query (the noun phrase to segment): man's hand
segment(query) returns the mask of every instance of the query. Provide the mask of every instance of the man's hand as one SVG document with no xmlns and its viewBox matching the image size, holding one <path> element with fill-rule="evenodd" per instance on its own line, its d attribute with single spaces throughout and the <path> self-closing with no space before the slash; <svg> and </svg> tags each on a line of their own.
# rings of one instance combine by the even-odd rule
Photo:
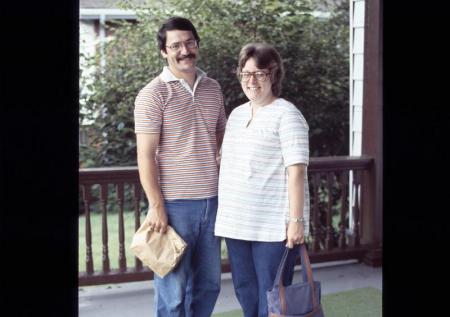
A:
<svg viewBox="0 0 450 317">
<path fill-rule="evenodd" d="M 151 229 L 157 232 L 159 232 L 163 234 L 167 232 L 168 219 L 165 211 L 164 206 L 159 206 L 157 207 L 152 207 L 148 212 L 149 214 L 147 220 L 148 218 L 149 225 Z"/>
<path fill-rule="evenodd" d="M 287 232 L 287 242 L 286 246 L 291 249 L 296 245 L 304 243 L 304 227 L 303 222 L 290 222 L 288 223 Z"/>
</svg>

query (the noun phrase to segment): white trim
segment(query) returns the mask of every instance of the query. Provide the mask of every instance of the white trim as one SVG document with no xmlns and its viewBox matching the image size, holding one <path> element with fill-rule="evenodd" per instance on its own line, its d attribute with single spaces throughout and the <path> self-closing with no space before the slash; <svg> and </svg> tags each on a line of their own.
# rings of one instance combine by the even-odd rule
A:
<svg viewBox="0 0 450 317">
<path fill-rule="evenodd" d="M 104 16 L 106 20 L 119 19 L 124 19 L 133 20 L 137 19 L 136 13 L 132 10 L 114 9 L 106 8 L 102 8 L 86 9 L 80 8 L 80 20 L 98 20 L 102 16 Z"/>
<path fill-rule="evenodd" d="M 349 113 L 349 156 L 357 156 L 361 155 L 362 141 L 362 135 L 363 95 L 363 91 L 358 92 L 358 96 L 354 91 L 355 83 L 358 83 L 357 90 L 362 90 L 362 84 L 364 77 L 363 67 L 364 63 L 364 47 L 359 47 L 359 49 L 355 49 L 354 44 L 354 31 L 358 30 L 359 40 L 364 43 L 365 23 L 364 18 L 365 4 L 365 0 L 350 0 L 350 24 L 349 31 L 350 39 L 349 46 L 350 62 Z M 355 202 L 355 189 L 353 185 L 353 172 L 349 172 L 349 230 L 352 234 L 354 229 L 353 222 L 354 219 L 353 210 L 354 205 L 360 202 Z M 360 200 L 360 187 L 358 190 L 358 197 Z M 359 100 L 355 100 L 354 97 L 358 97 Z M 354 15 L 359 13 L 359 16 Z"/>
</svg>

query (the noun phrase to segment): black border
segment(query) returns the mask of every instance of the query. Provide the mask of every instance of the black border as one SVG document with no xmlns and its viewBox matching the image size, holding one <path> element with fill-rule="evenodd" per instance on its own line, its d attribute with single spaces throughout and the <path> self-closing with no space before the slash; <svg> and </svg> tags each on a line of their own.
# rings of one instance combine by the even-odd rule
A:
<svg viewBox="0 0 450 317">
<path fill-rule="evenodd" d="M 1 50 L 0 91 L 1 102 L 0 129 L 0 261 L 1 265 L 0 284 L 2 291 L 0 298 L 1 312 L 10 311 L 12 316 L 78 316 L 77 292 L 78 172 L 78 27 L 79 1 L 11 2 L 2 5 L 0 13 Z M 383 316 L 439 315 L 445 301 L 445 283 L 448 247 L 443 242 L 448 241 L 447 234 L 449 221 L 448 202 L 448 130 L 450 120 L 448 101 L 448 51 L 445 47 L 448 9 L 441 4 L 433 6 L 417 1 L 383 1 L 383 30 L 384 148 L 383 296 Z"/>
<path fill-rule="evenodd" d="M 450 123 L 450 111 L 446 94 L 449 90 L 447 76 L 443 70 L 448 66 L 448 50 L 444 48 L 447 36 L 448 10 L 441 5 L 432 6 L 422 1 L 383 1 L 383 57 L 384 61 L 383 76 L 384 101 L 383 106 L 384 134 L 384 163 L 383 254 L 383 316 L 440 316 L 443 308 L 445 289 L 443 280 L 447 274 L 446 254 L 449 248 L 443 244 L 447 235 L 449 221 L 448 210 L 448 165 L 450 161 L 447 148 L 450 143 L 446 137 Z M 440 284 L 444 288 L 440 292 Z"/>
<path fill-rule="evenodd" d="M 79 1 L 22 1 L 15 3 L 11 1 L 2 5 L 0 21 L 1 56 L 0 85 L 1 106 L 0 123 L 0 236 L 1 267 L 0 284 L 2 291 L 0 302 L 2 315 L 19 316 L 78 316 L 77 234 L 78 228 L 78 73 L 78 33 Z"/>
</svg>

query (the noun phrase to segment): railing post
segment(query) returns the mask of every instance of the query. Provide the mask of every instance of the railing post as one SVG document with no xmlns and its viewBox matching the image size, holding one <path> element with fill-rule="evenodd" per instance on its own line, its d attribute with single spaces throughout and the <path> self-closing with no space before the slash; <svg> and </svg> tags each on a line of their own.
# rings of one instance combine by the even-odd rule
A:
<svg viewBox="0 0 450 317">
<path fill-rule="evenodd" d="M 108 251 L 108 235 L 107 214 L 107 210 L 108 184 L 100 184 L 100 199 L 102 207 L 102 242 L 103 246 L 102 251 L 102 258 L 103 272 L 107 273 L 110 271 L 110 267 Z"/>
<path fill-rule="evenodd" d="M 333 179 L 332 172 L 328 172 L 327 175 L 327 189 L 328 201 L 326 215 L 326 246 L 326 250 L 332 250 L 334 246 L 334 230 L 332 224 L 332 217 L 333 197 L 333 193 L 332 189 L 333 185 Z"/>
<path fill-rule="evenodd" d="M 319 187 L 320 176 L 318 173 L 314 173 L 312 178 L 313 182 L 314 199 L 313 202 L 314 202 L 312 210 L 313 214 L 312 216 L 313 220 L 312 241 L 312 251 L 315 252 L 320 250 L 320 237 L 321 235 L 319 221 L 319 197 L 318 193 Z"/>
<path fill-rule="evenodd" d="M 369 169 L 363 172 L 364 176 L 362 181 L 361 204 L 362 215 L 361 220 L 361 239 L 362 243 L 370 246 L 369 250 L 363 258 L 364 263 L 373 266 L 380 266 L 382 261 L 382 255 L 381 236 L 382 228 L 381 215 L 382 209 L 381 202 L 375 201 L 380 198 L 377 192 L 376 175 L 376 165 L 372 164 Z"/>
<path fill-rule="evenodd" d="M 85 231 L 86 253 L 86 273 L 90 275 L 94 273 L 94 268 L 92 252 L 92 237 L 90 217 L 90 204 L 92 199 L 91 192 L 91 185 L 82 185 L 82 191 L 83 199 L 85 210 Z"/>
<path fill-rule="evenodd" d="M 119 211 L 118 215 L 119 219 L 118 223 L 119 239 L 119 265 L 120 271 L 124 272 L 125 271 L 127 270 L 125 250 L 124 241 L 124 205 L 124 184 L 119 182 L 116 186 L 116 192 L 117 202 L 119 206 Z"/>
<path fill-rule="evenodd" d="M 133 199 L 135 207 L 134 209 L 135 225 L 135 232 L 139 229 L 140 225 L 140 207 L 141 191 L 141 187 L 140 183 L 133 183 Z M 136 256 L 135 259 L 135 267 L 136 271 L 141 271 L 142 269 L 142 263 Z"/>
<path fill-rule="evenodd" d="M 348 202 L 347 193 L 348 179 L 349 175 L 347 171 L 342 171 L 340 174 L 341 196 L 341 208 L 340 212 L 339 235 L 339 248 L 341 249 L 345 249 L 347 245 L 346 240 L 346 217 L 348 213 Z"/>
<path fill-rule="evenodd" d="M 362 136 L 362 155 L 367 155 L 374 158 L 374 162 L 365 175 L 363 180 L 361 197 L 362 215 L 362 242 L 370 246 L 370 250 L 362 260 L 366 263 L 373 266 L 381 266 L 382 256 L 382 213 L 383 151 L 383 88 L 382 84 L 383 72 L 383 51 L 382 47 L 383 43 L 382 20 L 382 4 L 380 0 L 365 0 L 365 19 L 364 50 L 364 70 L 363 93 L 363 113 Z"/>
<path fill-rule="evenodd" d="M 353 178 L 353 183 L 352 188 L 354 191 L 354 201 L 355 199 L 353 210 L 353 225 L 352 246 L 355 247 L 359 247 L 360 245 L 360 210 L 361 212 L 360 205 L 360 194 L 361 174 L 361 170 L 356 170 L 358 171 L 354 171 Z"/>
</svg>

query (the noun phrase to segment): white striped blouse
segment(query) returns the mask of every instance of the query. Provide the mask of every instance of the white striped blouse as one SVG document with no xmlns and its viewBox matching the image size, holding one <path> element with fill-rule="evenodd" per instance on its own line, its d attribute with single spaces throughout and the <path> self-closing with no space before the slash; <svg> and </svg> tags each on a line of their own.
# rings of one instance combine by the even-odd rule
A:
<svg viewBox="0 0 450 317">
<path fill-rule="evenodd" d="M 215 227 L 215 235 L 218 236 L 251 241 L 283 241 L 286 237 L 286 217 L 289 213 L 287 166 L 299 163 L 309 165 L 309 156 L 308 125 L 300 111 L 291 103 L 279 97 L 274 102 L 259 109 L 249 126 L 246 126 L 251 118 L 251 107 L 249 101 L 233 110 L 228 120 L 222 147 L 222 155 L 219 179 L 218 211 Z M 305 235 L 309 234 L 309 193 L 307 173 L 305 173 L 304 207 L 303 212 L 305 219 Z"/>
</svg>

